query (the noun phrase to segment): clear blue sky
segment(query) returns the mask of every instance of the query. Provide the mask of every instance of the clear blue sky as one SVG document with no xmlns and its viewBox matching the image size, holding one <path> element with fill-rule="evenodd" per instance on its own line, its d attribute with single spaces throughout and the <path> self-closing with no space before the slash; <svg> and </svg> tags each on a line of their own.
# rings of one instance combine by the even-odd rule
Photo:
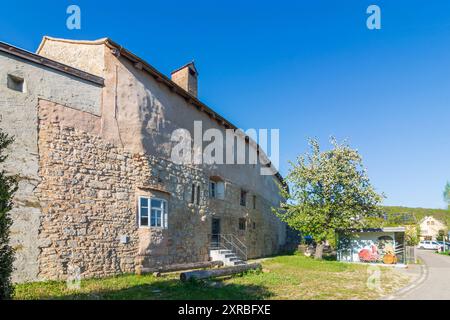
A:
<svg viewBox="0 0 450 320">
<path fill-rule="evenodd" d="M 450 0 L 425 1 L 421 0 L 369 1 L 362 0 L 254 1 L 107 1 L 61 1 L 2 1 L 0 13 L 0 40 L 34 51 L 44 35 L 77 39 L 91 39 L 109 37 L 148 61 L 165 74 L 194 58 L 200 73 L 199 85 L 200 99 L 241 128 L 279 128 L 281 136 L 281 173 L 287 173 L 287 162 L 306 150 L 308 136 L 317 137 L 325 144 L 330 134 L 342 139 L 347 138 L 352 146 L 360 150 L 372 181 L 378 190 L 387 194 L 384 204 L 443 208 L 442 193 L 446 181 L 450 176 Z M 366 8 L 371 4 L 380 5 L 382 12 L 382 30 L 372 32 L 366 28 Z M 66 28 L 66 7 L 71 4 L 80 5 L 82 12 L 82 30 L 71 31 Z"/>
</svg>

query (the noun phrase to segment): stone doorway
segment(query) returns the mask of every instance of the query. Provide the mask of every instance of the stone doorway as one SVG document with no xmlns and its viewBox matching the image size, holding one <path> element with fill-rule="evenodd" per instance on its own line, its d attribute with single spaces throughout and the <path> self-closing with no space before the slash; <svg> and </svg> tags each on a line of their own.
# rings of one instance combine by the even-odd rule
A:
<svg viewBox="0 0 450 320">
<path fill-rule="evenodd" d="M 220 218 L 212 218 L 211 227 L 211 241 L 212 247 L 218 247 L 220 243 L 221 223 Z"/>
</svg>

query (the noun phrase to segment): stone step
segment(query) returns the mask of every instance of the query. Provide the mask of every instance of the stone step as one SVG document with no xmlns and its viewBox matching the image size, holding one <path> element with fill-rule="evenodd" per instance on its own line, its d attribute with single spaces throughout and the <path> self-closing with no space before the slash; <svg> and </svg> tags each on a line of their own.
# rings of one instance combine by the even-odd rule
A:
<svg viewBox="0 0 450 320">
<path fill-rule="evenodd" d="M 210 250 L 210 257 L 211 257 L 213 261 L 222 261 L 225 266 L 229 266 L 242 265 L 248 264 L 244 261 L 235 253 L 231 250 L 225 249 L 217 249 L 215 250 Z"/>
<path fill-rule="evenodd" d="M 227 253 L 232 252 L 232 251 L 228 249 L 218 248 L 210 248 L 209 250 L 211 251 L 223 253 Z"/>
</svg>

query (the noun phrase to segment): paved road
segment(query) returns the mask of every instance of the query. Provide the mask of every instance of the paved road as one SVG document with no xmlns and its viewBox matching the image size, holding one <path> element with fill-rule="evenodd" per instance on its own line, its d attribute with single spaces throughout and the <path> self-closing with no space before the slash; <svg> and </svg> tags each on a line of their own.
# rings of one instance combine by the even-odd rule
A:
<svg viewBox="0 0 450 320">
<path fill-rule="evenodd" d="M 450 300 L 450 256 L 446 256 L 435 253 L 433 250 L 418 250 L 417 252 L 418 256 L 423 262 L 426 265 L 424 279 L 415 287 L 411 290 L 400 296 L 396 299 L 407 300 L 429 300 L 433 299 L 444 300 Z"/>
</svg>

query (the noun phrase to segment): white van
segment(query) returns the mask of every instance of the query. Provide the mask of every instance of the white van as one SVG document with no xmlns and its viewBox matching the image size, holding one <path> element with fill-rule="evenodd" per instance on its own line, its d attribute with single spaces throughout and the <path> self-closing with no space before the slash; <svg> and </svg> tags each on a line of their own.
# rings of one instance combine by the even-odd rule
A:
<svg viewBox="0 0 450 320">
<path fill-rule="evenodd" d="M 436 241 L 420 241 L 420 242 L 417 247 L 420 249 L 427 249 L 434 250 L 438 250 L 441 245 Z"/>
</svg>

